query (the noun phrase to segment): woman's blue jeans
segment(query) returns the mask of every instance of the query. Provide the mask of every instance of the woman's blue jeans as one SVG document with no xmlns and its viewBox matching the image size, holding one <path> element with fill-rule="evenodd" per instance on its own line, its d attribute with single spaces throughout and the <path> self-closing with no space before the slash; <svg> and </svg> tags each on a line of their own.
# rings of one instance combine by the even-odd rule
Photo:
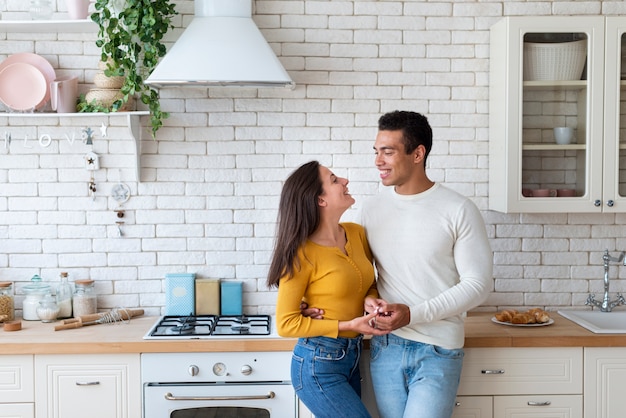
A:
<svg viewBox="0 0 626 418">
<path fill-rule="evenodd" d="M 291 370 L 292 384 L 298 397 L 317 418 L 371 418 L 360 398 L 361 390 L 361 379 L 359 365 L 363 337 L 349 338 L 312 337 L 299 339 L 293 351 Z"/>
<path fill-rule="evenodd" d="M 446 349 L 436 346 L 404 339 L 393 334 L 382 336 L 374 336 L 370 343 L 371 357 L 370 368 L 375 396 L 381 418 L 450 418 L 453 411 L 461 372 L 464 353 L 463 349 Z"/>
</svg>

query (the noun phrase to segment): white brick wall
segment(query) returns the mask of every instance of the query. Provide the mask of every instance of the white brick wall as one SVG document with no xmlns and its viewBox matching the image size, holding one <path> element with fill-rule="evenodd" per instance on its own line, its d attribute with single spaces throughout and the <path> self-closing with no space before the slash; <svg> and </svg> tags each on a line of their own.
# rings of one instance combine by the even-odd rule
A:
<svg viewBox="0 0 626 418">
<path fill-rule="evenodd" d="M 69 271 L 71 279 L 95 278 L 101 308 L 142 307 L 156 315 L 164 305 L 163 278 L 167 272 L 195 272 L 200 276 L 244 281 L 245 312 L 272 313 L 276 294 L 265 289 L 264 278 L 272 248 L 277 203 L 282 180 L 299 164 L 315 158 L 348 178 L 358 204 L 379 189 L 371 148 L 379 115 L 393 109 L 412 109 L 426 114 L 433 125 L 436 141 L 430 161 L 430 175 L 471 198 L 482 208 L 495 256 L 494 291 L 480 311 L 512 306 L 541 306 L 552 308 L 583 304 L 589 291 L 601 293 L 602 250 L 626 250 L 626 215 L 592 214 L 510 215 L 487 211 L 489 27 L 504 15 L 596 14 L 626 14 L 625 2 L 536 1 L 479 2 L 255 0 L 255 20 L 297 84 L 296 90 L 214 89 L 162 90 L 162 107 L 172 113 L 154 142 L 144 131 L 141 184 L 134 180 L 134 144 L 122 117 L 98 117 L 30 119 L 0 116 L 0 280 L 16 281 L 19 308 L 24 284 L 35 274 L 54 281 L 62 270 Z M 94 34 L 48 34 L 0 33 L 0 59 L 17 52 L 36 52 L 50 61 L 59 75 L 78 75 L 81 93 L 89 90 L 99 56 Z M 124 205 L 123 237 L 117 237 L 117 204 L 109 197 L 110 187 L 120 181 L 130 185 L 133 197 Z M 101 169 L 93 173 L 97 188 L 95 201 L 88 196 L 89 172 L 83 168 L 83 155 L 91 149 L 100 155 Z M 0 0 L 2 19 L 28 19 L 27 0 Z M 169 38 L 174 40 L 193 15 L 193 0 L 175 1 L 181 13 Z M 93 148 L 80 141 L 83 127 L 96 131 Z M 613 281 L 611 291 L 626 291 L 626 280 Z M 43 148 L 36 139 L 47 133 L 52 137 L 50 145 Z M 612 266 L 612 277 L 626 277 L 626 268 Z M 64 1 L 56 0 L 56 17 L 64 17 Z M 103 139 L 98 128 L 104 123 L 109 130 Z M 4 142 L 5 132 L 12 135 L 10 146 Z M 355 209 L 345 215 L 350 221 Z"/>
</svg>

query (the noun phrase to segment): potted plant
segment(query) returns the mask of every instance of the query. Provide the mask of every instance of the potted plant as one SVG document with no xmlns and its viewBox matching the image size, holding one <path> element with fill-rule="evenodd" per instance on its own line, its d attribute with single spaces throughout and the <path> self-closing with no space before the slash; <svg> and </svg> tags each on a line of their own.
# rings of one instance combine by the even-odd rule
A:
<svg viewBox="0 0 626 418">
<path fill-rule="evenodd" d="M 165 55 L 166 49 L 162 38 L 172 26 L 171 18 L 178 13 L 170 0 L 95 0 L 95 11 L 90 18 L 99 26 L 97 46 L 101 48 L 101 60 L 106 63 L 105 75 L 111 77 L 124 77 L 124 82 L 121 88 L 121 98 L 115 100 L 107 109 L 96 103 L 87 103 L 83 98 L 79 104 L 79 111 L 117 111 L 123 108 L 126 103 L 136 95 L 148 108 L 150 112 L 152 134 L 153 138 L 168 114 L 161 111 L 158 92 L 153 88 L 143 83 L 157 65 L 159 59 Z"/>
</svg>

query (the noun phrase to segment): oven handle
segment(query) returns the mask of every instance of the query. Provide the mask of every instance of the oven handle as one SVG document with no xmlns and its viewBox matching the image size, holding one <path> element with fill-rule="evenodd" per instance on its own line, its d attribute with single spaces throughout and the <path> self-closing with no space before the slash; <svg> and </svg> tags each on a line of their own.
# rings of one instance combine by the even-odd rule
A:
<svg viewBox="0 0 626 418">
<path fill-rule="evenodd" d="M 271 399 L 275 397 L 275 393 L 271 391 L 266 395 L 240 396 L 210 396 L 206 397 L 184 396 L 174 396 L 169 392 L 164 395 L 166 400 L 179 401 L 219 401 L 242 400 L 252 400 Z"/>
</svg>

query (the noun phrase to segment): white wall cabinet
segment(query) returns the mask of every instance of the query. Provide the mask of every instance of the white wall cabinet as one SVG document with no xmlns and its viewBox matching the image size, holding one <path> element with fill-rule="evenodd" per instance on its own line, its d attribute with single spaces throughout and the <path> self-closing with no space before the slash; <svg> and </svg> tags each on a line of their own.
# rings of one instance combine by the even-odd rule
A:
<svg viewBox="0 0 626 418">
<path fill-rule="evenodd" d="M 625 72 L 621 70 L 623 36 L 626 29 L 626 18 L 595 16 L 531 16 L 525 17 L 506 17 L 491 27 L 490 62 L 490 152 L 489 209 L 505 212 L 626 212 L 626 119 L 623 102 Z M 551 62 L 557 62 L 556 55 L 544 54 L 535 65 L 531 55 L 524 52 L 525 44 L 536 43 L 540 40 L 562 41 L 567 40 L 586 40 L 585 68 L 579 79 L 545 79 L 541 76 L 529 76 L 532 68 L 542 65 L 549 67 Z M 552 128 L 560 126 L 569 126 L 575 128 L 575 142 L 564 145 L 556 144 Z M 552 195 L 559 189 L 575 190 L 575 196 L 563 197 L 532 197 L 537 189 L 548 189 Z"/>
<path fill-rule="evenodd" d="M 130 418 L 134 418 L 142 416 L 141 406 L 140 354 L 116 354 L 114 355 L 35 355 L 35 389 L 37 394 L 36 413 L 37 418 Z"/>
<path fill-rule="evenodd" d="M 0 356 L 0 418 L 34 418 L 34 404 L 35 398 L 34 393 L 34 361 L 32 355 L 8 355 L 6 356 Z"/>
<path fill-rule="evenodd" d="M 545 418 L 583 418 L 583 348 L 467 348 L 465 352 L 465 358 L 454 418 L 478 417 L 485 418 L 509 418 L 523 416 L 535 416 Z"/>
<path fill-rule="evenodd" d="M 626 416 L 626 398 L 624 390 L 626 386 L 626 348 L 622 347 L 608 348 L 585 348 L 584 363 L 585 377 L 584 389 L 585 397 L 584 414 L 585 418 L 609 418 Z"/>
</svg>

